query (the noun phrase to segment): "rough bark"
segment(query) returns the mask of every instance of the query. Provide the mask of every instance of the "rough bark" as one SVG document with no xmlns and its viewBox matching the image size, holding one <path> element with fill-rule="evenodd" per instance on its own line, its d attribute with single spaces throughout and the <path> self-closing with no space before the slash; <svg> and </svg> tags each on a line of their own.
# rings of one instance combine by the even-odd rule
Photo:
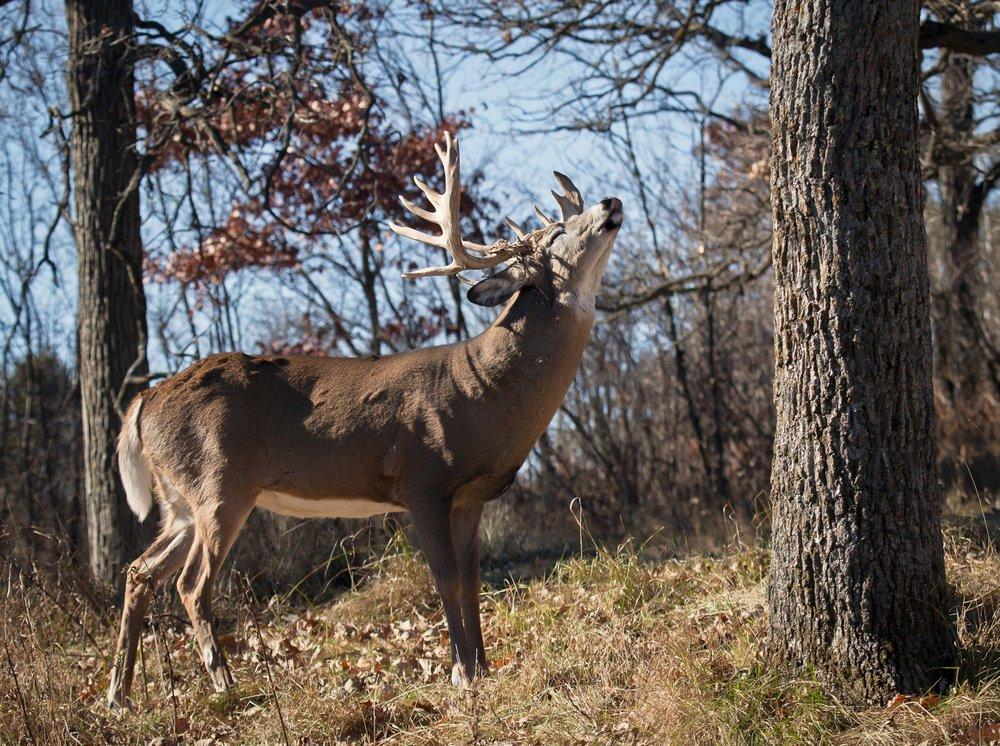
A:
<svg viewBox="0 0 1000 746">
<path fill-rule="evenodd" d="M 137 359 L 144 360 L 145 302 L 142 288 L 139 193 L 132 182 L 137 172 L 134 82 L 129 50 L 133 19 L 131 0 L 67 0 L 66 11 L 69 38 L 68 87 L 73 116 L 71 154 L 74 176 L 75 233 L 78 259 L 78 336 L 84 446 L 84 471 L 89 557 L 96 578 L 117 583 L 120 569 L 135 553 L 139 532 L 118 481 L 114 442 L 120 422 L 116 400 L 129 369 Z M 144 363 L 132 372 L 145 373 Z"/>
<path fill-rule="evenodd" d="M 953 638 L 948 620 L 938 495 L 935 480 L 929 289 L 922 211 L 923 197 L 917 150 L 918 0 L 779 0 L 774 5 L 771 101 L 775 290 L 775 398 L 777 417 L 772 477 L 773 525 L 769 637 L 773 649 L 793 665 L 809 667 L 850 694 L 883 704 L 894 692 L 919 692 L 936 685 L 953 659 Z"/>
</svg>

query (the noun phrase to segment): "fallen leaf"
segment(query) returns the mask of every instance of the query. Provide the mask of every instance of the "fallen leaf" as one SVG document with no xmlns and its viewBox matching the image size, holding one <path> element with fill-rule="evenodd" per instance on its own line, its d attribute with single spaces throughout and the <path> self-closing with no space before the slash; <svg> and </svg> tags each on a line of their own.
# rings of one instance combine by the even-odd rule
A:
<svg viewBox="0 0 1000 746">
<path fill-rule="evenodd" d="M 891 711 L 895 709 L 905 702 L 909 701 L 910 697 L 906 695 L 901 694 L 897 694 L 889 703 L 886 709 L 889 711 Z"/>
<path fill-rule="evenodd" d="M 494 670 L 500 670 L 508 665 L 513 662 L 515 656 L 507 656 L 493 660 L 492 666 Z"/>
<path fill-rule="evenodd" d="M 918 702 L 922 708 L 931 709 L 938 706 L 941 701 L 941 696 L 934 694 L 921 697 Z"/>
</svg>

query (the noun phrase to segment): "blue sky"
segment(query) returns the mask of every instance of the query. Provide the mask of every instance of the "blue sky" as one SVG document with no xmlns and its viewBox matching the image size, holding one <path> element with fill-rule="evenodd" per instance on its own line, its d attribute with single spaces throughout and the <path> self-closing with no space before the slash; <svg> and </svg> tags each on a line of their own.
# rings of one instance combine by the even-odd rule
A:
<svg viewBox="0 0 1000 746">
<path fill-rule="evenodd" d="M 523 129 L 540 126 L 538 114 L 564 95 L 571 72 L 565 60 L 553 56 L 528 71 L 512 77 L 513 64 L 496 64 L 474 57 L 457 58 L 442 52 L 446 110 L 472 110 L 474 128 L 462 134 L 462 143 L 466 169 L 482 167 L 491 196 L 501 204 L 504 213 L 524 222 L 531 213 L 530 203 L 537 198 L 546 210 L 555 211 L 547 190 L 555 186 L 550 171 L 557 169 L 571 176 L 591 203 L 611 193 L 623 198 L 629 213 L 630 203 L 619 159 L 611 150 L 607 140 L 587 133 L 524 134 Z M 33 100 L 30 107 L 8 91 L 0 101 L 0 107 L 7 103 L 9 117 L 0 120 L 4 144 L 15 179 L 0 185 L 0 196 L 14 202 L 13 216 L 0 240 L 22 249 L 27 243 L 40 244 L 49 222 L 48 214 L 35 219 L 27 214 L 28 203 L 42 215 L 58 190 L 34 173 L 29 153 L 19 152 L 20 142 L 33 138 L 41 144 L 41 154 L 51 153 L 51 138 L 39 139 L 47 124 L 45 101 Z M 678 188 L 693 184 L 697 166 L 692 156 L 697 132 L 696 123 L 679 115 L 636 124 L 637 144 L 642 161 L 668 170 Z M 43 333 L 49 344 L 71 357 L 74 342 L 72 310 L 75 304 L 75 272 L 71 237 L 64 222 L 57 231 L 53 257 L 63 266 L 58 287 L 45 274 L 35 285 L 35 297 L 47 327 Z M 708 93 L 719 87 L 718 65 L 701 66 L 693 59 L 679 61 L 675 81 L 685 87 Z M 174 2 L 159 0 L 145 3 L 142 13 L 171 27 L 180 23 Z M 47 69 L 44 84 L 50 104 L 64 99 L 61 69 Z M 404 44 L 417 70 L 431 70 L 431 59 L 424 44 L 411 39 Z M 61 33 L 62 4 L 53 0 L 43 0 L 36 6 L 51 17 L 49 36 Z M 718 106 L 725 109 L 737 100 L 740 89 L 728 83 L 723 86 Z M 236 4 L 225 2 L 211 7 L 217 20 L 240 13 Z M 627 222 L 622 241 L 641 241 L 634 228 L 638 221 Z M 762 14 L 758 19 L 766 29 L 767 3 L 755 0 Z M 11 308 L 0 309 L 0 319 L 9 319 Z M 151 303 L 158 303 L 156 288 L 150 288 Z M 279 291 L 271 287 L 260 289 L 271 296 Z M 151 354 L 156 357 L 155 340 Z"/>
</svg>

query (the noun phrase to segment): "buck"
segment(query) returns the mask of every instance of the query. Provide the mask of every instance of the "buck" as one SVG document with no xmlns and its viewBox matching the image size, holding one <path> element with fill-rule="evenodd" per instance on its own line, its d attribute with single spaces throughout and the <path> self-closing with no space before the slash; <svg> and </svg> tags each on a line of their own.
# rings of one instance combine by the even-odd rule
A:
<svg viewBox="0 0 1000 746">
<path fill-rule="evenodd" d="M 479 524 L 484 505 L 504 492 L 560 405 L 578 367 L 594 318 L 596 293 L 623 218 L 621 201 L 610 197 L 584 211 L 581 194 L 566 176 L 555 174 L 564 194 L 553 192 L 562 213 L 558 221 L 547 219 L 536 206 L 544 226 L 528 234 L 508 218 L 517 240 L 481 245 L 462 239 L 459 228 L 460 166 L 458 142 L 446 136 L 444 148 L 434 145 L 446 173 L 443 194 L 414 179 L 432 207 L 428 210 L 400 198 L 410 213 L 440 227 L 440 236 L 393 224 L 389 227 L 401 236 L 448 250 L 451 263 L 403 274 L 413 278 L 506 266 L 472 286 L 467 296 L 475 304 L 506 307 L 489 329 L 473 339 L 375 359 L 257 356 L 234 353 L 209 356 L 136 397 L 126 412 L 118 445 L 119 466 L 129 505 L 141 521 L 157 499 L 164 522 L 154 543 L 128 568 L 120 631 L 108 695 L 109 706 L 127 706 L 141 625 L 156 584 L 180 570 L 177 586 L 215 689 L 223 692 L 234 683 L 210 621 L 213 584 L 225 557 L 254 506 L 296 517 L 363 517 L 406 510 L 442 600 L 451 640 L 451 683 L 464 686 L 487 667 L 479 613 Z"/>
</svg>

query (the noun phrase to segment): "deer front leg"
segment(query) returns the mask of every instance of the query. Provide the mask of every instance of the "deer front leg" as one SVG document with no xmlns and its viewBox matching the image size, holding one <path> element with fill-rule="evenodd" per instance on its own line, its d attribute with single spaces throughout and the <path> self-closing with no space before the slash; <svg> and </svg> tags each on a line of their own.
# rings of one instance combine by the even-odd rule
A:
<svg viewBox="0 0 1000 746">
<path fill-rule="evenodd" d="M 480 571 L 479 528 L 484 504 L 478 500 L 454 506 L 452 513 L 452 534 L 461 586 L 460 598 L 463 621 L 469 641 L 475 655 L 476 673 L 481 675 L 487 673 L 488 667 L 481 627 L 479 600 L 481 586 Z"/>
<path fill-rule="evenodd" d="M 451 533 L 451 521 L 447 506 L 434 502 L 427 501 L 410 505 L 410 510 L 414 528 L 420 548 L 428 563 L 438 591 L 441 597 L 451 640 L 452 658 L 452 684 L 456 686 L 469 686 L 475 674 L 475 659 L 463 622 L 460 597 L 461 586 Z"/>
</svg>

